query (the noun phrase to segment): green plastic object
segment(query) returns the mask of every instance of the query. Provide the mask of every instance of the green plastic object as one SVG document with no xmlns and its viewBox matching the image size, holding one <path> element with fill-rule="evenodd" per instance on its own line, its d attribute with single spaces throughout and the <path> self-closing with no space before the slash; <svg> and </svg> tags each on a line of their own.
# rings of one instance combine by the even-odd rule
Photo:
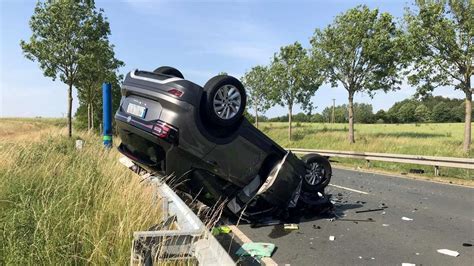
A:
<svg viewBox="0 0 474 266">
<path fill-rule="evenodd" d="M 215 235 L 224 234 L 228 234 L 232 231 L 231 230 L 228 226 L 217 226 L 219 227 L 214 227 L 212 230 L 212 235 L 217 236 Z"/>
<path fill-rule="evenodd" d="M 237 250 L 236 255 L 241 256 L 249 256 L 259 258 L 259 259 L 265 257 L 271 257 L 272 254 L 275 248 L 275 244 L 269 243 L 249 242 L 251 243 L 247 243 L 243 244 L 239 250 Z"/>
</svg>

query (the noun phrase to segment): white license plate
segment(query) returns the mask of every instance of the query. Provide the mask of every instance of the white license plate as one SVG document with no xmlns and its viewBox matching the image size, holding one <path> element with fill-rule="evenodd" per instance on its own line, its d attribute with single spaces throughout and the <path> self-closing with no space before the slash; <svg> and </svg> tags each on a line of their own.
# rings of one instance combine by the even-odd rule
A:
<svg viewBox="0 0 474 266">
<path fill-rule="evenodd" d="M 145 117 L 146 111 L 147 110 L 145 107 L 141 106 L 131 103 L 129 103 L 127 107 L 127 111 L 126 112 L 133 115 L 143 118 Z"/>
</svg>

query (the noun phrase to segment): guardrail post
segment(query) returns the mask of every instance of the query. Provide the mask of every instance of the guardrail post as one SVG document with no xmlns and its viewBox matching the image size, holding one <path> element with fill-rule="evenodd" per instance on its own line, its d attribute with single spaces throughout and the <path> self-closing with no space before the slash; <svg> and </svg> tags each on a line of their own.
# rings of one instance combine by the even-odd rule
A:
<svg viewBox="0 0 474 266">
<path fill-rule="evenodd" d="M 440 171 L 439 166 L 434 166 L 434 170 L 435 176 L 440 176 Z"/>
</svg>

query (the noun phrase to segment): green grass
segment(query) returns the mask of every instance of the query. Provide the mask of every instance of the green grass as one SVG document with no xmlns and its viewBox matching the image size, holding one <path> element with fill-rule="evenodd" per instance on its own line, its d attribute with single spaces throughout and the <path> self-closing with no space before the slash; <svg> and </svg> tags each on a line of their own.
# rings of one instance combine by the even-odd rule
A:
<svg viewBox="0 0 474 266">
<path fill-rule="evenodd" d="M 288 130 L 287 123 L 267 122 L 260 125 L 260 129 L 270 137 L 284 147 L 349 151 L 359 151 L 389 153 L 457 157 L 473 157 L 474 153 L 472 147 L 469 155 L 463 152 L 462 147 L 464 127 L 463 123 L 426 124 L 355 124 L 355 131 L 356 143 L 351 145 L 348 141 L 347 124 L 298 123 L 294 123 L 292 142 L 288 141 Z M 371 168 L 387 170 L 400 173 L 408 172 L 410 168 L 417 168 L 424 169 L 428 175 L 433 175 L 434 169 L 430 167 L 424 167 L 416 165 L 399 164 L 382 162 L 371 162 Z M 441 170 L 442 175 L 467 179 L 473 179 L 472 171 L 460 169 L 446 169 Z M 360 160 L 334 159 L 345 165 L 366 168 L 366 162 Z"/>
<path fill-rule="evenodd" d="M 49 121 L 27 120 L 13 121 L 0 118 L 0 265 L 31 265 L 104 264 L 125 265 L 129 263 L 132 237 L 133 231 L 145 230 L 160 221 L 160 210 L 152 202 L 153 189 L 139 183 L 137 177 L 118 163 L 119 154 L 113 149 L 109 151 L 103 149 L 99 137 L 80 133 L 80 137 L 85 140 L 85 148 L 79 151 L 75 149 L 74 141 L 77 137 L 70 139 L 64 136 L 61 121 L 53 120 Z"/>
</svg>

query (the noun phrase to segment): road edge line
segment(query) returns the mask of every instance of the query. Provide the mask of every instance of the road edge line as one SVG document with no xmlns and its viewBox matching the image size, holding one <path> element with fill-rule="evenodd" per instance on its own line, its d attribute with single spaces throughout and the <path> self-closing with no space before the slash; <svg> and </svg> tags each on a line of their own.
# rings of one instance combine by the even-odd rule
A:
<svg viewBox="0 0 474 266">
<path fill-rule="evenodd" d="M 346 187 L 338 185 L 333 184 L 329 184 L 329 186 L 330 186 L 346 190 L 362 194 L 366 195 L 370 195 L 368 194 L 370 193 L 362 191 Z"/>
</svg>

